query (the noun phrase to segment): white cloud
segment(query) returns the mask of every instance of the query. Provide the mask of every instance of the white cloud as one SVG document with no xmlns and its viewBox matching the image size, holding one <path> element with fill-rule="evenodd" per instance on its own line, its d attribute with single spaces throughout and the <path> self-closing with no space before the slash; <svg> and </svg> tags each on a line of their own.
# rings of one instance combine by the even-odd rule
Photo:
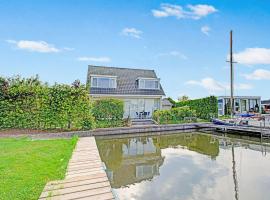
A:
<svg viewBox="0 0 270 200">
<path fill-rule="evenodd" d="M 11 44 L 15 44 L 17 48 L 21 49 L 36 52 L 47 53 L 54 52 L 52 53 L 60 52 L 60 49 L 57 48 L 53 45 L 48 43 L 44 41 L 36 41 L 22 40 L 18 41 L 12 40 L 7 40 L 5 41 Z"/>
<path fill-rule="evenodd" d="M 225 87 L 220 83 L 213 79 L 209 77 L 205 78 L 204 78 L 199 81 L 191 80 L 186 82 L 186 84 L 191 85 L 195 85 L 200 86 L 211 92 L 220 91 L 224 91 L 225 89 Z"/>
<path fill-rule="evenodd" d="M 133 37 L 139 39 L 140 39 L 143 32 L 135 28 L 124 28 L 121 32 L 122 35 Z"/>
<path fill-rule="evenodd" d="M 194 80 L 187 81 L 186 84 L 189 85 L 193 85 L 202 87 L 208 91 L 211 92 L 220 92 L 231 89 L 230 88 L 230 85 L 227 83 L 222 83 L 217 81 L 210 77 L 206 77 L 198 81 Z M 240 90 L 248 90 L 253 88 L 253 86 L 249 84 L 240 83 L 235 85 L 235 89 Z"/>
<path fill-rule="evenodd" d="M 211 30 L 209 26 L 202 26 L 201 28 L 201 32 L 208 36 L 210 31 Z"/>
<path fill-rule="evenodd" d="M 165 17 L 173 16 L 177 18 L 184 18 L 185 16 L 185 12 L 182 7 L 178 5 L 166 4 L 161 4 L 161 9 L 159 10 L 155 10 L 157 9 L 152 10 L 152 12 L 153 16 L 158 18 Z"/>
<path fill-rule="evenodd" d="M 270 70 L 258 69 L 253 72 L 254 73 L 248 74 L 244 74 L 244 76 L 246 79 L 253 80 L 270 80 Z"/>
<path fill-rule="evenodd" d="M 79 57 L 78 60 L 81 61 L 85 61 L 100 62 L 111 62 L 111 59 L 108 57 Z"/>
<path fill-rule="evenodd" d="M 192 12 L 191 11 L 192 15 L 192 18 L 197 19 L 199 19 L 213 13 L 219 11 L 216 8 L 210 5 L 196 4 L 198 5 L 188 5 L 188 7 Z"/>
<path fill-rule="evenodd" d="M 177 57 L 181 59 L 186 60 L 188 59 L 188 57 L 182 53 L 178 51 L 171 51 L 167 53 L 162 53 L 158 54 L 158 57 L 169 56 Z"/>
<path fill-rule="evenodd" d="M 63 50 L 70 51 L 76 50 L 74 48 L 66 47 L 64 47 Z"/>
<path fill-rule="evenodd" d="M 188 18 L 195 19 L 199 19 L 213 13 L 218 11 L 217 9 L 210 5 L 196 4 L 198 5 L 190 5 L 186 6 L 186 9 L 179 5 L 167 4 L 161 4 L 159 10 L 155 9 L 152 10 L 152 13 L 154 17 L 158 18 L 171 17 L 175 17 L 178 19 Z"/>
<path fill-rule="evenodd" d="M 243 51 L 238 53 L 235 53 L 234 56 L 234 60 L 239 63 L 242 64 L 250 65 L 261 64 L 270 64 L 270 49 L 264 48 L 248 48 Z"/>
</svg>

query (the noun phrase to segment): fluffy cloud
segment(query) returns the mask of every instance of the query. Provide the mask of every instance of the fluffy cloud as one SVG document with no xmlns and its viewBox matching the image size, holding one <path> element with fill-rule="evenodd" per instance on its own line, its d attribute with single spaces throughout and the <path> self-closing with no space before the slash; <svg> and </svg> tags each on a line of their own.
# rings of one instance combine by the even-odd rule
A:
<svg viewBox="0 0 270 200">
<path fill-rule="evenodd" d="M 201 32 L 208 36 L 210 31 L 211 30 L 209 26 L 202 26 L 201 28 Z"/>
<path fill-rule="evenodd" d="M 81 61 L 85 61 L 100 62 L 111 62 L 111 59 L 108 57 L 79 57 L 78 60 Z"/>
<path fill-rule="evenodd" d="M 133 37 L 139 39 L 140 39 L 143 32 L 135 28 L 124 28 L 121 32 L 122 35 Z"/>
<path fill-rule="evenodd" d="M 205 5 L 199 4 L 197 5 L 188 5 L 188 7 L 192 12 L 191 11 L 192 18 L 197 19 L 199 19 L 213 13 L 218 11 L 217 9 L 210 5 Z"/>
<path fill-rule="evenodd" d="M 209 91 L 224 91 L 225 89 L 225 87 L 220 83 L 213 79 L 209 77 L 205 78 L 204 78 L 199 81 L 191 80 L 186 82 L 187 85 L 195 85 L 200 86 L 204 88 Z"/>
<path fill-rule="evenodd" d="M 34 52 L 49 53 L 55 53 L 60 52 L 60 49 L 57 48 L 53 45 L 48 43 L 44 41 L 36 41 L 22 40 L 18 41 L 12 40 L 7 40 L 8 43 L 13 44 L 17 47 L 17 48 Z"/>
<path fill-rule="evenodd" d="M 178 19 L 188 18 L 195 19 L 199 19 L 213 13 L 218 11 L 217 9 L 210 5 L 196 4 L 198 5 L 190 5 L 186 6 L 186 9 L 179 5 L 165 4 L 161 4 L 160 9 L 153 9 L 152 12 L 153 16 L 157 18 L 171 17 L 175 17 Z"/>
<path fill-rule="evenodd" d="M 248 48 L 243 51 L 238 53 L 235 53 L 234 56 L 234 60 L 239 63 L 242 64 L 250 65 L 261 64 L 270 64 L 270 49 L 264 48 Z"/>
<path fill-rule="evenodd" d="M 198 81 L 194 80 L 187 81 L 186 84 L 189 85 L 194 85 L 202 87 L 208 91 L 211 92 L 220 92 L 231 89 L 230 88 L 230 85 L 227 83 L 221 83 L 217 81 L 210 77 L 206 77 Z M 240 83 L 235 86 L 235 89 L 240 90 L 248 90 L 253 88 L 252 85 L 248 84 Z"/>
<path fill-rule="evenodd" d="M 270 70 L 258 69 L 253 72 L 254 73 L 248 74 L 244 74 L 244 76 L 246 79 L 253 80 L 270 80 Z"/>
<path fill-rule="evenodd" d="M 181 6 L 168 4 L 161 4 L 161 6 L 160 10 L 154 10 L 156 9 L 152 10 L 152 12 L 153 16 L 158 18 L 165 17 L 173 16 L 177 18 L 184 18 L 185 14 L 184 14 L 185 12 Z"/>
</svg>

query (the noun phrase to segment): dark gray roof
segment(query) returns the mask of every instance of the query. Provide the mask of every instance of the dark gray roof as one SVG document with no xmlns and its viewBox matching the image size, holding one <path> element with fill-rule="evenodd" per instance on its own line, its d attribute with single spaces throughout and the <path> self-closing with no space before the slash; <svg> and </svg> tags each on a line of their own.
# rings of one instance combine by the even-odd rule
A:
<svg viewBox="0 0 270 200">
<path fill-rule="evenodd" d="M 173 104 L 167 99 L 169 98 L 166 98 L 162 99 L 162 105 L 165 106 L 172 106 Z"/>
<path fill-rule="evenodd" d="M 92 75 L 100 75 L 117 76 L 117 88 L 97 88 L 91 87 L 90 90 L 90 94 L 109 94 L 130 95 L 165 95 L 161 85 L 159 90 L 149 89 L 138 89 L 136 83 L 136 81 L 138 77 L 150 78 L 157 78 L 156 74 L 154 70 L 136 69 L 125 68 L 98 66 L 89 65 L 88 68 L 87 82 L 89 83 L 91 74 Z"/>
<path fill-rule="evenodd" d="M 270 99 L 268 100 L 263 100 L 262 99 L 261 104 L 269 104 L 270 106 Z"/>
</svg>

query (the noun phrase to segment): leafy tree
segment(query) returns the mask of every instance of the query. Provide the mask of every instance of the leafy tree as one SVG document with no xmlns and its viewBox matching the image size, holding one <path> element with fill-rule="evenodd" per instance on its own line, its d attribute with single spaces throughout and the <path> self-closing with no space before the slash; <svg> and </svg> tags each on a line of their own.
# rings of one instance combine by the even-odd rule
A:
<svg viewBox="0 0 270 200">
<path fill-rule="evenodd" d="M 178 101 L 181 102 L 190 100 L 189 99 L 189 97 L 185 95 L 178 97 Z"/>
</svg>

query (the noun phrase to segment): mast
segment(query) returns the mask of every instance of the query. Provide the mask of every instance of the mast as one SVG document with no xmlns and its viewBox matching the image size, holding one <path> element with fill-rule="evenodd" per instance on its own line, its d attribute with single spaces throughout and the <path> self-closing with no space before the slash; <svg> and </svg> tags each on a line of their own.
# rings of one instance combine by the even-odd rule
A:
<svg viewBox="0 0 270 200">
<path fill-rule="evenodd" d="M 234 185 L 235 195 L 235 200 L 239 200 L 239 195 L 238 191 L 239 193 L 238 183 L 236 169 L 235 155 L 234 148 L 234 143 L 232 143 L 232 168 Z"/>
<path fill-rule="evenodd" d="M 233 60 L 233 33 L 231 29 L 230 34 L 230 62 L 229 60 L 230 64 L 230 95 L 231 111 L 231 117 L 233 117 L 234 113 L 234 77 Z"/>
</svg>

